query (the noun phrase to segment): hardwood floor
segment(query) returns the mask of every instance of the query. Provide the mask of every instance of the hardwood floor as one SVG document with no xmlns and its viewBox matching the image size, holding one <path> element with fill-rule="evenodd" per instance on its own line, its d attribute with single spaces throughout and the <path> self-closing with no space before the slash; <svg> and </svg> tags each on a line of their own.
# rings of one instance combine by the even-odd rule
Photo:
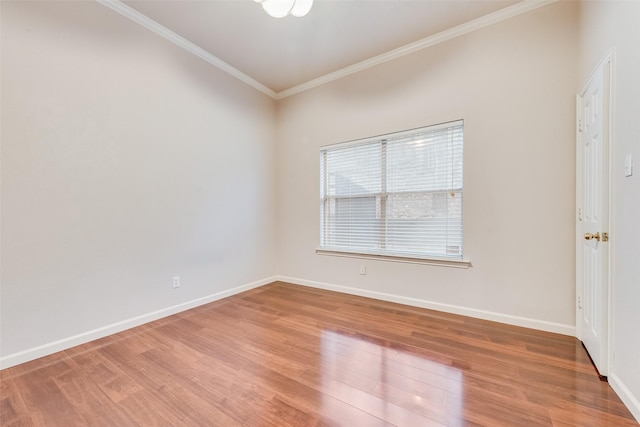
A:
<svg viewBox="0 0 640 427">
<path fill-rule="evenodd" d="M 5 426 L 330 426 L 630 426 L 639 426 L 608 384 L 599 380 L 583 348 L 575 338 L 278 282 L 0 372 L 0 425 Z"/>
</svg>

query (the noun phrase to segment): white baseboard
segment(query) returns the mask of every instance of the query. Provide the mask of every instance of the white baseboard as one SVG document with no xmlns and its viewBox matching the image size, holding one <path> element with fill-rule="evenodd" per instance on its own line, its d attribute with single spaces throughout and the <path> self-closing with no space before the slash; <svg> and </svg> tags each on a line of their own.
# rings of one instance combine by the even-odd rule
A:
<svg viewBox="0 0 640 427">
<path fill-rule="evenodd" d="M 113 334 L 199 306 L 215 301 L 252 289 L 259 287 L 277 280 L 277 277 L 272 277 L 264 279 L 179 304 L 138 316 L 62 339 L 26 350 L 0 357 L 0 369 L 4 369 L 42 357 Z"/>
<path fill-rule="evenodd" d="M 575 327 L 561 324 L 464 307 L 440 303 L 385 293 L 301 279 L 285 276 L 275 276 L 203 297 L 98 328 L 26 350 L 0 357 L 0 369 L 4 369 L 42 357 L 150 322 L 165 317 L 264 285 L 278 280 L 290 283 L 382 300 L 477 318 L 567 335 L 575 336 Z"/>
<path fill-rule="evenodd" d="M 280 281 L 306 286 L 376 299 L 456 314 L 518 326 L 566 335 L 575 336 L 576 331 L 575 326 L 556 323 L 477 309 L 441 303 L 414 298 L 379 292 L 362 289 L 283 276 L 277 276 Z"/>
<path fill-rule="evenodd" d="M 608 377 L 608 381 L 611 386 L 616 393 L 627 407 L 638 422 L 640 423 L 640 401 L 638 397 L 634 396 L 630 390 L 626 386 L 615 373 L 611 373 Z"/>
</svg>

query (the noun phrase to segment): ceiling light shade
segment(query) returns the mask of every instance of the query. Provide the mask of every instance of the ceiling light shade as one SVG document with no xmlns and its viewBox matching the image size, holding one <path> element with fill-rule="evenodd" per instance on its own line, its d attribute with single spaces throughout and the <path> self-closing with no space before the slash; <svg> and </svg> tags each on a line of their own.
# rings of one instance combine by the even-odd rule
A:
<svg viewBox="0 0 640 427">
<path fill-rule="evenodd" d="M 306 15 L 311 9 L 313 4 L 313 0 L 296 0 L 295 3 L 290 12 L 291 15 L 295 17 L 302 17 Z"/>
<path fill-rule="evenodd" d="M 281 18 L 290 15 L 297 17 L 305 16 L 311 9 L 313 4 L 313 0 L 253 0 L 262 5 L 263 9 L 271 16 L 277 18 Z"/>
<path fill-rule="evenodd" d="M 281 18 L 287 16 L 290 12 L 294 6 L 296 0 L 263 0 L 262 5 L 263 9 L 271 16 L 277 18 Z"/>
</svg>

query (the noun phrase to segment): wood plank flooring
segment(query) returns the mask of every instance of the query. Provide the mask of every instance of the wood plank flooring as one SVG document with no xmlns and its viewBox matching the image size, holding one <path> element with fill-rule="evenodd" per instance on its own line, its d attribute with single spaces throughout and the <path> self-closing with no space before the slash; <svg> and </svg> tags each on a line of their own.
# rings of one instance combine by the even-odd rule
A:
<svg viewBox="0 0 640 427">
<path fill-rule="evenodd" d="M 5 426 L 486 426 L 639 426 L 607 383 L 600 381 L 580 343 L 574 338 L 369 299 L 278 282 L 0 372 L 0 425 Z"/>
</svg>

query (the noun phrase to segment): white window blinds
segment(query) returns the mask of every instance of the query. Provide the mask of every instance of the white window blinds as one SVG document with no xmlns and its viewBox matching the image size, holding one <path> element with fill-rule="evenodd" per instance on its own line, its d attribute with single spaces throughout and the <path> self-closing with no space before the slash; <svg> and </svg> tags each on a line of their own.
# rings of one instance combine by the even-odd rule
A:
<svg viewBox="0 0 640 427">
<path fill-rule="evenodd" d="M 425 257 L 462 258 L 463 238 L 462 204 L 463 194 L 463 121 L 457 121 L 353 142 L 323 147 L 320 152 L 321 190 L 321 249 L 370 254 Z"/>
</svg>

